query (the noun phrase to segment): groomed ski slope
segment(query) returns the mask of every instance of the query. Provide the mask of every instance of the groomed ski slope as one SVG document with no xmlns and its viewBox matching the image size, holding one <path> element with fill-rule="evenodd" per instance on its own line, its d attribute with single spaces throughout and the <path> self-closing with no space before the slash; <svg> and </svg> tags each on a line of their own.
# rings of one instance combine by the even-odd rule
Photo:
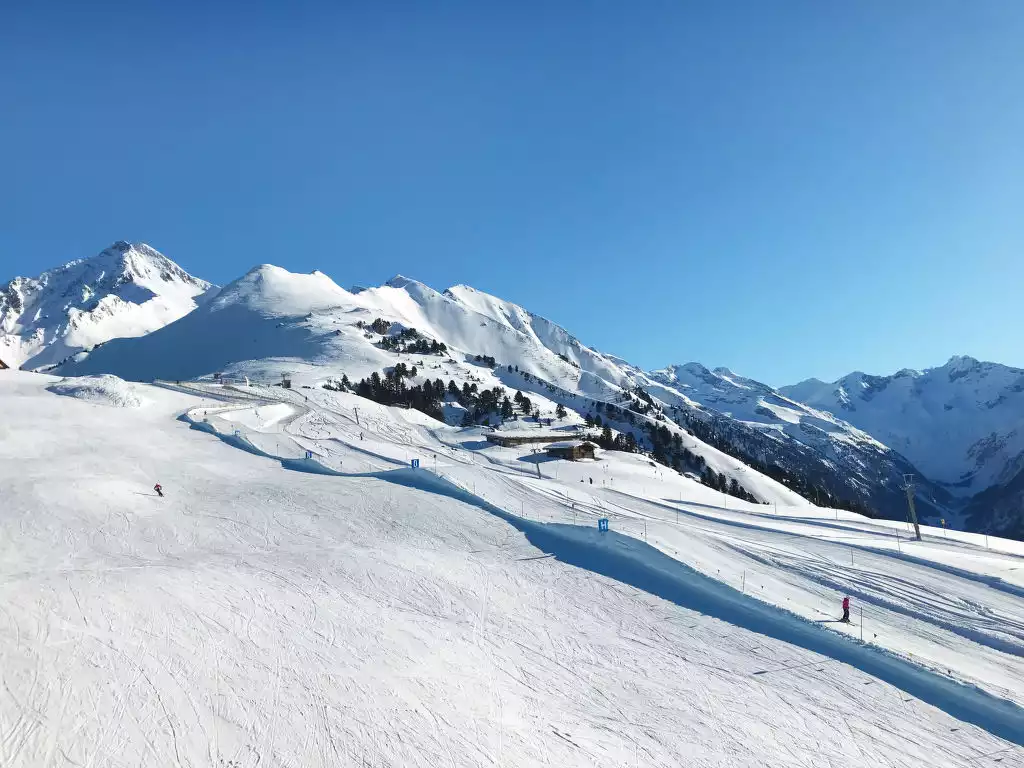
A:
<svg viewBox="0 0 1024 768">
<path fill-rule="evenodd" d="M 642 765 L 817 766 L 1022 765 L 1021 657 L 1022 553 L 1015 543 L 962 541 L 930 530 L 922 544 L 895 543 L 899 527 L 828 510 L 743 505 L 632 456 L 607 454 L 596 463 L 549 462 L 531 453 L 488 447 L 481 436 L 335 392 L 195 388 L 196 395 L 134 384 L 135 408 L 47 392 L 53 378 L 9 371 L 0 379 L 0 766 L 631 766 Z M 865 645 L 856 626 L 814 626 L 812 618 L 834 617 L 844 588 L 865 608 Z M 597 516 L 610 517 L 612 534 L 596 533 Z M 168 496 L 159 500 L 150 489 L 159 480 Z"/>
</svg>

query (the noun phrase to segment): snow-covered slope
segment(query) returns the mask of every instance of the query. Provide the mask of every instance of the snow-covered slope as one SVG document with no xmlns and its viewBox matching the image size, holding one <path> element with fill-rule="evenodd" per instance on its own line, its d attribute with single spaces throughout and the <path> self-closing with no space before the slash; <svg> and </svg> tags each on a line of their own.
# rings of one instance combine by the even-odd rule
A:
<svg viewBox="0 0 1024 768">
<path fill-rule="evenodd" d="M 16 277 L 0 289 L 0 357 L 8 366 L 36 370 L 53 366 L 80 352 L 89 350 L 114 338 L 141 336 L 178 319 L 195 308 L 197 299 L 211 288 L 210 284 L 191 276 L 150 246 L 119 241 L 94 257 L 69 263 L 34 278 Z"/>
<path fill-rule="evenodd" d="M 85 359 L 61 367 L 61 374 L 111 373 L 131 380 L 192 379 L 217 374 L 269 383 L 288 373 L 297 385 L 317 386 L 344 373 L 353 382 L 401 363 L 417 368 L 418 378 L 523 391 L 550 416 L 558 403 L 578 416 L 601 413 L 616 431 L 634 431 L 643 445 L 646 425 L 662 426 L 710 467 L 750 491 L 752 472 L 744 464 L 772 465 L 845 501 L 855 501 L 892 516 L 903 517 L 905 501 L 898 487 L 903 473 L 916 470 L 902 457 L 854 427 L 830 415 L 796 403 L 761 383 L 694 364 L 648 373 L 622 360 L 589 348 L 563 328 L 512 303 L 462 285 L 440 292 L 401 275 L 379 287 L 344 290 L 324 274 L 302 275 L 264 264 L 223 289 L 216 298 L 179 321 L 142 338 L 111 342 Z M 381 348 L 381 334 L 368 328 L 379 318 L 387 335 L 414 328 L 422 337 L 446 344 L 444 355 L 411 354 Z M 944 508 L 944 493 L 921 483 L 921 514 L 940 514 Z M 772 481 L 776 491 L 760 500 L 800 498 L 782 483 Z M 644 416 L 636 411 L 638 393 L 652 398 L 652 410 Z M 494 357 L 497 367 L 481 365 L 476 356 Z"/>
<path fill-rule="evenodd" d="M 98 349 L 86 359 L 60 367 L 64 375 L 109 373 L 135 381 L 195 379 L 220 374 L 239 381 L 276 382 L 287 373 L 296 387 L 317 386 L 345 375 L 353 382 L 403 363 L 418 370 L 414 381 L 430 380 L 525 392 L 545 417 L 554 418 L 557 404 L 562 404 L 571 414 L 559 422 L 565 429 L 582 422 L 579 413 L 591 413 L 598 403 L 619 398 L 633 377 L 616 362 L 584 346 L 558 327 L 509 304 L 511 314 L 524 320 L 519 328 L 496 310 L 498 300 L 477 293 L 474 301 L 463 301 L 464 287 L 441 293 L 401 275 L 379 287 L 346 291 L 321 273 L 297 274 L 264 264 L 226 287 L 212 300 L 180 320 L 143 338 L 116 340 Z M 685 447 L 704 458 L 707 466 L 750 489 L 754 474 L 740 461 L 717 450 L 668 422 Z M 381 335 L 368 327 L 382 319 L 389 332 L 415 328 L 421 337 L 446 344 L 447 352 L 438 356 L 381 349 Z M 764 501 L 803 502 L 797 494 L 772 479 L 763 477 Z M 477 356 L 494 357 L 496 368 L 479 362 Z M 637 423 L 615 423 L 615 429 L 638 429 Z"/>
<path fill-rule="evenodd" d="M 646 378 L 645 388 L 655 397 L 680 411 L 694 413 L 706 418 L 711 428 L 724 440 L 742 449 L 743 453 L 764 463 L 785 468 L 794 475 L 820 485 L 841 499 L 857 499 L 871 508 L 898 519 L 905 515 L 905 498 L 901 487 L 905 473 L 921 474 L 906 458 L 869 434 L 827 412 L 813 408 L 784 395 L 770 386 L 722 368 L 711 370 L 698 363 L 688 363 L 637 375 Z M 921 477 L 918 493 L 922 514 L 927 517 L 945 515 L 949 499 L 946 490 Z"/>
<path fill-rule="evenodd" d="M 63 766 L 231 767 L 538 766 L 939 766 L 1020 765 L 1024 728 L 1023 545 L 926 528 L 924 542 L 909 541 L 903 526 L 810 506 L 773 508 L 737 502 L 633 455 L 607 452 L 593 462 L 538 461 L 529 451 L 490 447 L 475 434 L 344 393 L 264 387 L 192 386 L 193 396 L 139 384 L 140 407 L 112 408 L 47 392 L 53 377 L 10 370 L 0 377 L 0 653 L 0 764 L 7 768 Z M 841 595 L 852 594 L 854 624 L 835 622 Z M 609 533 L 596 530 L 601 517 L 611 519 Z"/>
</svg>

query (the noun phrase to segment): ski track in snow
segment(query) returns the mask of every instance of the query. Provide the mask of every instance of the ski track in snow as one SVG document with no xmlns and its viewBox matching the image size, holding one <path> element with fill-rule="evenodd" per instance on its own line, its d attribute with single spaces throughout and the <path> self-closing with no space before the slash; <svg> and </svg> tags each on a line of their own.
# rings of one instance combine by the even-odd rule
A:
<svg viewBox="0 0 1024 768">
<path fill-rule="evenodd" d="M 184 387 L 177 392 L 148 387 L 140 409 L 98 408 L 44 391 L 51 378 L 8 371 L 0 387 L 0 766 L 33 766 L 541 766 L 945 766 L 1024 765 L 1020 705 L 1024 692 L 1022 597 L 984 579 L 1019 585 L 1024 558 L 926 534 L 901 561 L 891 528 L 849 514 L 805 509 L 771 519 L 756 505 L 713 506 L 716 496 L 630 457 L 611 454 L 599 463 L 545 462 L 509 449 L 465 447 L 481 440 L 406 412 L 331 393 Z M 864 611 L 865 645 L 856 625 L 821 629 L 810 622 L 836 610 L 843 591 Z M 595 532 L 599 516 L 611 518 L 612 535 Z M 149 490 L 157 480 L 166 488 L 164 500 Z"/>
</svg>

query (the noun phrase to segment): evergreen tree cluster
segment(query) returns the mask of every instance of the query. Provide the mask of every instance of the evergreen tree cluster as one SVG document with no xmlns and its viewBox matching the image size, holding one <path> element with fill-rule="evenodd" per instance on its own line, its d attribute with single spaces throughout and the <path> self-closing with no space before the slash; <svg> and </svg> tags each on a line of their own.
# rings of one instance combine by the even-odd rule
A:
<svg viewBox="0 0 1024 768">
<path fill-rule="evenodd" d="M 502 421 L 513 418 L 515 414 L 513 403 L 502 386 L 481 390 L 476 383 L 464 383 L 461 390 L 453 379 L 448 385 L 447 394 L 467 410 L 462 426 L 470 426 L 478 423 L 481 418 L 488 418 L 496 412 Z"/>
<path fill-rule="evenodd" d="M 857 499 L 842 494 L 827 486 L 823 479 L 814 481 L 803 472 L 795 471 L 787 467 L 774 442 L 766 436 L 758 442 L 759 435 L 742 434 L 727 420 L 702 417 L 689 411 L 675 409 L 675 422 L 704 442 L 739 460 L 761 473 L 776 480 L 810 501 L 818 505 L 851 511 L 870 517 L 877 517 L 878 513 Z"/>
<path fill-rule="evenodd" d="M 651 448 L 649 455 L 653 460 L 679 472 L 690 471 L 700 474 L 703 484 L 742 499 L 757 502 L 756 498 L 734 480 L 730 481 L 707 467 L 704 458 L 692 452 L 682 444 L 682 435 L 674 433 L 656 417 L 640 420 L 640 425 L 645 432 Z M 643 409 L 650 410 L 656 407 L 648 393 L 637 386 L 635 400 L 627 393 L 622 404 L 629 403 L 629 407 L 625 408 L 611 403 L 595 402 L 595 409 L 598 413 L 585 415 L 585 420 L 588 426 L 604 427 L 597 442 L 601 447 L 619 450 L 639 451 L 640 447 L 631 432 L 620 433 L 613 441 L 607 421 L 603 421 L 600 412 L 604 412 L 606 420 L 624 421 L 632 425 L 637 425 L 637 414 L 644 416 Z"/>
<path fill-rule="evenodd" d="M 672 432 L 663 424 L 646 423 L 645 428 L 652 448 L 651 453 L 652 458 L 656 461 L 670 467 L 678 472 L 691 471 L 697 474 L 702 473 L 706 467 L 704 458 L 692 452 L 682 444 L 681 434 Z"/>
<path fill-rule="evenodd" d="M 486 366 L 493 368 L 497 365 L 495 358 L 491 356 L 485 355 L 480 355 L 478 354 L 474 356 L 474 362 Z"/>
<path fill-rule="evenodd" d="M 532 403 L 528 396 L 524 395 L 522 392 L 517 390 L 517 391 L 513 399 L 515 404 L 520 408 L 524 416 L 532 415 L 534 411 Z M 539 417 L 539 410 L 537 413 Z"/>
<path fill-rule="evenodd" d="M 351 385 L 347 375 L 343 374 L 340 380 L 329 377 L 326 382 L 322 386 L 322 388 L 331 391 L 350 391 Z"/>
<path fill-rule="evenodd" d="M 612 403 L 597 401 L 595 404 L 595 414 L 586 414 L 585 419 L 587 422 L 588 426 L 594 426 L 601 427 L 603 422 L 600 415 L 601 411 L 605 413 L 607 419 L 611 421 L 625 422 L 631 425 L 636 425 L 636 417 L 633 411 L 624 409 Z"/>
<path fill-rule="evenodd" d="M 382 318 L 378 318 L 368 325 L 362 320 L 358 321 L 356 325 L 361 329 L 365 329 L 367 328 L 377 334 L 384 335 L 388 333 L 392 324 Z"/>
<path fill-rule="evenodd" d="M 564 354 L 558 352 L 558 357 L 565 362 L 576 369 L 580 369 L 580 365 L 572 360 Z"/>
<path fill-rule="evenodd" d="M 366 379 L 360 380 L 355 387 L 355 394 L 385 405 L 401 406 L 418 410 L 438 420 L 443 421 L 442 403 L 447 389 L 440 378 L 432 382 L 428 379 L 421 385 L 409 386 L 405 380 L 417 376 L 416 367 L 408 368 L 403 363 L 399 363 L 382 377 L 375 371 Z"/>
<path fill-rule="evenodd" d="M 634 453 L 639 451 L 639 446 L 635 438 L 631 432 L 621 432 L 613 436 L 609 426 L 605 423 L 599 436 L 593 439 L 596 444 L 603 449 Z"/>
<path fill-rule="evenodd" d="M 633 391 L 633 392 L 638 398 L 649 406 L 653 408 L 655 404 L 653 399 L 648 392 L 639 385 L 635 385 Z"/>
<path fill-rule="evenodd" d="M 759 504 L 759 500 L 740 485 L 735 478 L 728 479 L 724 473 L 718 473 L 714 470 L 706 466 L 701 474 L 701 482 L 705 485 L 720 492 L 730 495 L 743 500 Z"/>
<path fill-rule="evenodd" d="M 377 345 L 383 349 L 402 353 L 421 354 L 435 354 L 440 355 L 448 353 L 446 344 L 424 338 L 415 328 L 407 328 L 402 330 L 397 334 L 383 337 Z"/>
</svg>

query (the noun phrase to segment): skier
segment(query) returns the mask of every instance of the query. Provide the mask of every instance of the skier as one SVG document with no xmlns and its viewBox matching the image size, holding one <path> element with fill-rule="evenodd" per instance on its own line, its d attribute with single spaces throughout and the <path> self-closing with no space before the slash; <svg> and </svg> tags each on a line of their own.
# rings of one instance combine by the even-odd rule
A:
<svg viewBox="0 0 1024 768">
<path fill-rule="evenodd" d="M 162 488 L 161 484 L 157 483 L 154 487 L 154 491 L 162 498 L 163 497 Z"/>
<path fill-rule="evenodd" d="M 850 600 L 848 596 L 844 596 L 842 603 L 843 615 L 841 621 L 845 623 L 850 623 Z"/>
</svg>

